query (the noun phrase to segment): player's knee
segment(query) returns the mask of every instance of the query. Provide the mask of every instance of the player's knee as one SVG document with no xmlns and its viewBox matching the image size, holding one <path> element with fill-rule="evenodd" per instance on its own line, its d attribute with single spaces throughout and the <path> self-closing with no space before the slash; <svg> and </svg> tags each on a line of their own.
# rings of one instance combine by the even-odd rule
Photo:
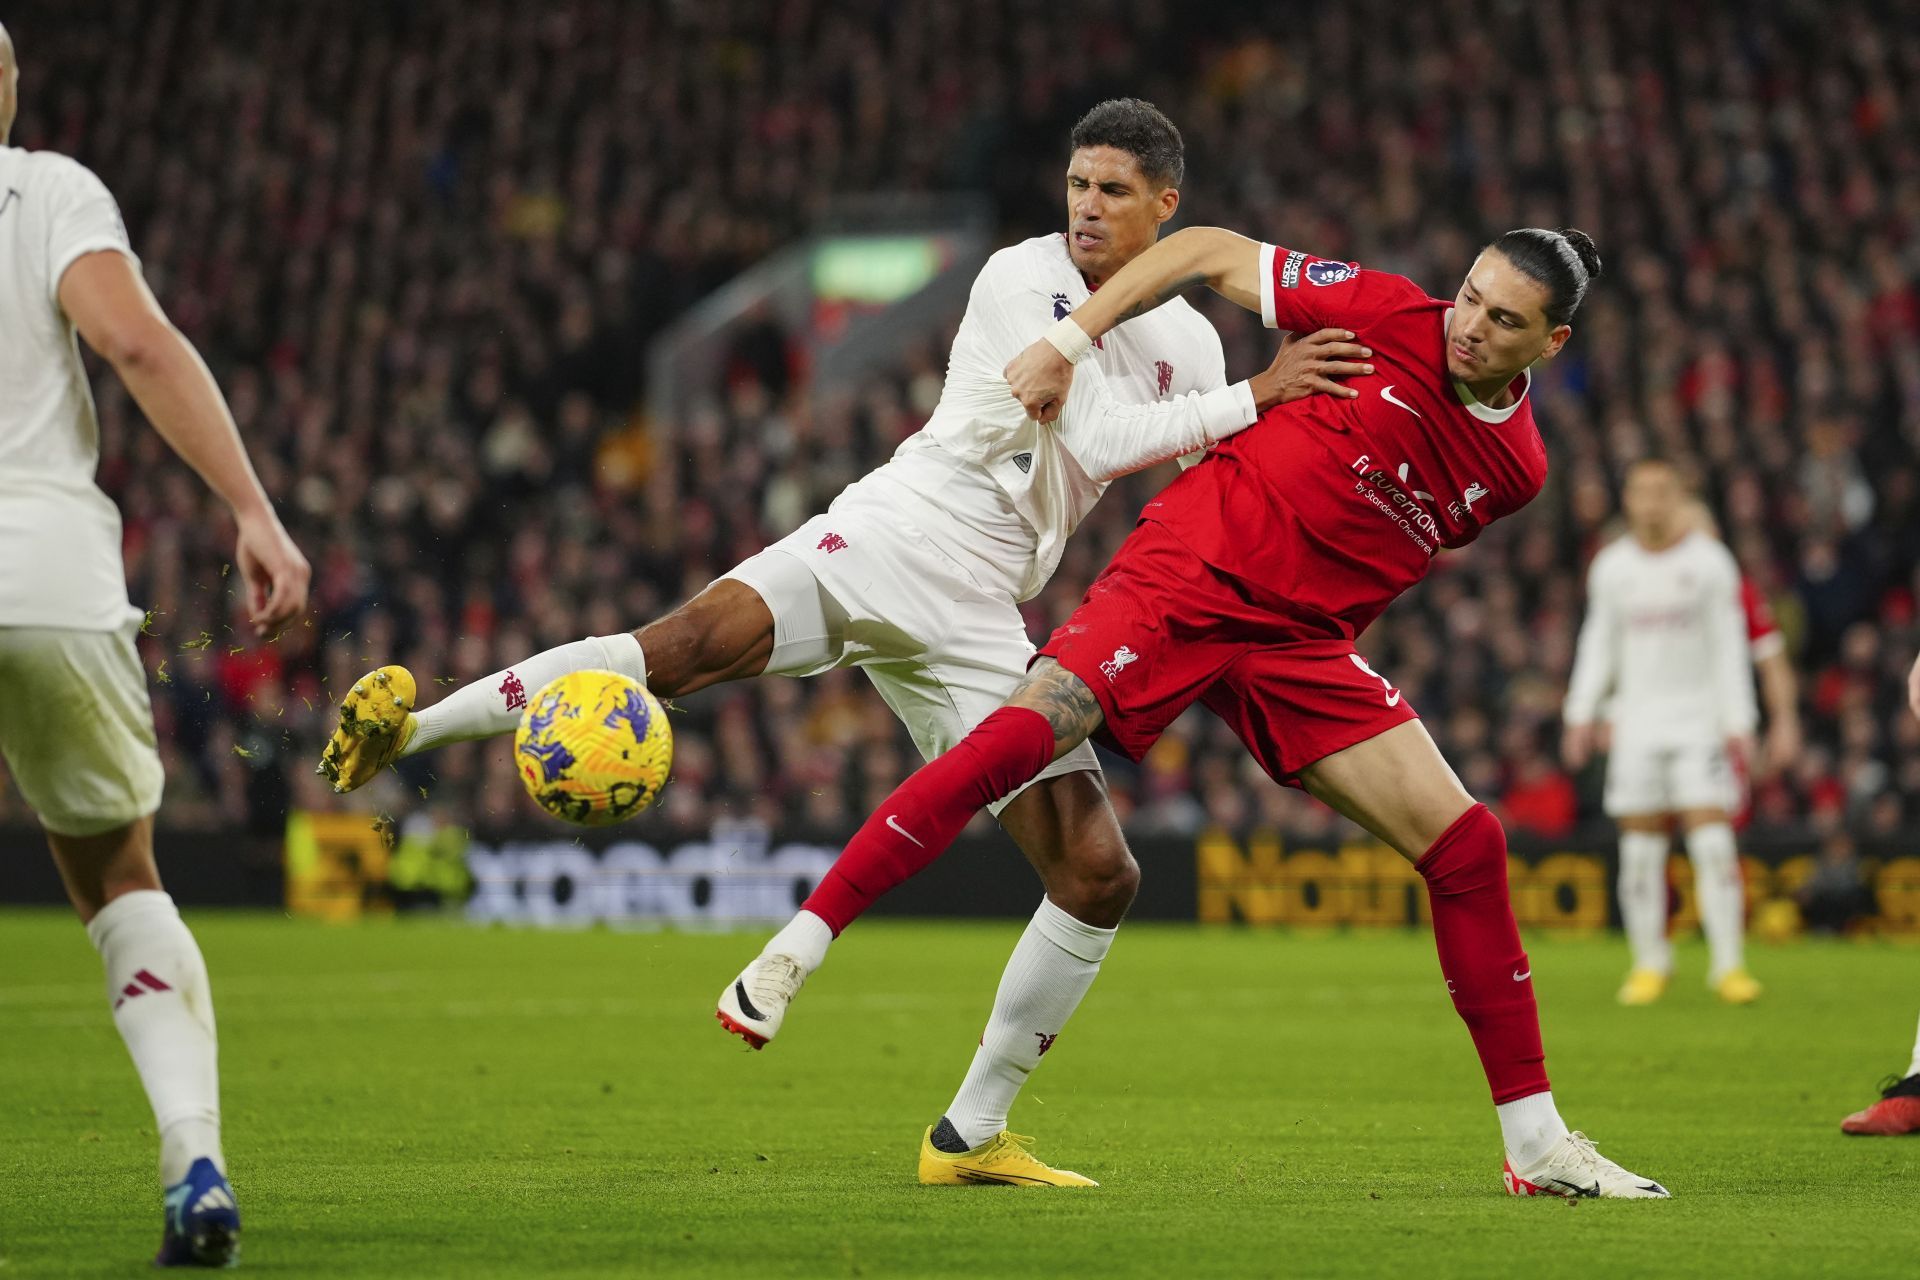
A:
<svg viewBox="0 0 1920 1280">
<path fill-rule="evenodd" d="M 704 673 L 708 657 L 701 629 L 682 608 L 633 632 L 641 647 L 646 663 L 647 686 L 658 697 L 671 697 L 687 692 L 695 680 Z"/>
<path fill-rule="evenodd" d="M 1504 827 L 1498 818 L 1483 804 L 1476 803 L 1453 822 L 1416 863 L 1416 868 L 1436 892 L 1471 891 L 1497 882 L 1503 886 L 1506 880 L 1508 847 Z"/>
<path fill-rule="evenodd" d="M 1140 870 L 1124 840 L 1117 831 L 1103 838 L 1081 842 L 1055 875 L 1049 889 L 1057 904 L 1077 919 L 1104 929 L 1114 927 L 1121 921 L 1137 893 L 1140 881 Z"/>
</svg>

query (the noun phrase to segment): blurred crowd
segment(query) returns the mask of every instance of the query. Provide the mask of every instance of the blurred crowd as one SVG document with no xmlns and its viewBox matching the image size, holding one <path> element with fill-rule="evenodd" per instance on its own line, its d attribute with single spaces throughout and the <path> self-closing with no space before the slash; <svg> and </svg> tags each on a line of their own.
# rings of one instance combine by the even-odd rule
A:
<svg viewBox="0 0 1920 1280">
<path fill-rule="evenodd" d="M 565 640 L 637 627 L 801 521 L 918 427 L 938 395 L 949 328 L 858 392 L 822 396 L 762 333 L 745 333 L 724 380 L 683 422 L 648 423 L 641 414 L 647 342 L 687 306 L 864 190 L 988 191 L 1007 241 L 1062 226 L 1066 129 L 1095 100 L 1131 93 L 1161 104 L 1189 144 L 1183 216 L 1401 273 L 1448 293 L 1481 243 L 1510 225 L 1580 226 L 1607 260 L 1568 349 L 1535 384 L 1553 470 L 1542 497 L 1437 570 L 1366 635 L 1362 647 L 1422 713 L 1469 786 L 1522 827 L 1555 836 L 1595 817 L 1598 777 L 1566 774 L 1553 752 L 1588 558 L 1611 531 L 1622 464 L 1652 449 L 1690 460 L 1740 562 L 1780 616 L 1802 684 L 1805 751 L 1755 770 L 1755 829 L 1886 834 L 1920 820 L 1920 726 L 1903 712 L 1902 675 L 1920 641 L 1920 30 L 1892 2 L 1703 4 L 1359 0 L 1333 8 L 1115 0 L 1042 8 L 1000 0 L 841 0 L 280 5 L 234 0 L 18 0 L 6 14 L 24 67 L 16 145 L 73 154 L 115 190 L 154 291 L 218 374 L 269 488 L 316 569 L 312 618 L 271 646 L 252 647 L 236 629 L 228 521 L 108 375 L 98 378 L 105 488 L 123 505 L 132 599 L 151 612 L 144 644 L 168 773 L 167 826 L 276 832 L 288 806 L 339 807 L 311 772 L 341 688 L 370 666 L 403 661 L 431 692 Z M 918 759 L 857 671 L 702 692 L 678 710 L 676 775 L 657 821 L 694 831 L 729 813 L 832 829 L 859 819 Z M 1220 723 L 1192 713 L 1138 766 L 1109 760 L 1115 799 L 1136 829 L 1186 833 L 1210 823 L 1328 833 L 1327 812 L 1262 777 Z M 349 803 L 502 830 L 529 818 L 505 741 L 457 746 L 411 763 Z M 1066 615 L 1163 475 L 1116 484 L 1026 615 L 1037 637 Z M 1209 298 L 1235 378 L 1266 363 L 1273 342 L 1252 317 Z"/>
</svg>

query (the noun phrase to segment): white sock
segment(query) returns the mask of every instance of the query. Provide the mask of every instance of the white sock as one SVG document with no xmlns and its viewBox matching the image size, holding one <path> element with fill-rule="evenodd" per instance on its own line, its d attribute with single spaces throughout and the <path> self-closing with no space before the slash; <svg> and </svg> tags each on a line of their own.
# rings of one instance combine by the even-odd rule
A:
<svg viewBox="0 0 1920 1280">
<path fill-rule="evenodd" d="M 206 1156 L 225 1172 L 220 1140 L 216 1029 L 209 982 L 201 953 L 167 893 L 143 890 L 123 894 L 106 905 L 87 926 L 88 935 L 103 958 L 114 1020 L 149 1097 L 161 1141 L 160 1170 L 163 1186 L 180 1182 L 194 1159 Z"/>
<path fill-rule="evenodd" d="M 1633 968 L 1667 974 L 1672 968 L 1671 947 L 1667 934 L 1668 916 L 1667 864 L 1670 842 L 1667 834 L 1625 831 L 1620 834 L 1618 897 L 1624 925 L 1630 945 Z"/>
<path fill-rule="evenodd" d="M 1733 831 L 1726 823 L 1712 823 L 1690 830 L 1685 840 L 1693 867 L 1699 912 L 1710 951 L 1710 982 L 1716 982 L 1730 972 L 1743 968 L 1745 897 Z"/>
<path fill-rule="evenodd" d="M 763 947 L 762 955 L 783 954 L 797 960 L 809 975 L 820 966 L 834 938 L 831 928 L 822 918 L 807 910 L 802 910 Z"/>
<path fill-rule="evenodd" d="M 416 731 L 401 754 L 405 757 L 452 742 L 483 738 L 515 731 L 527 701 L 555 679 L 579 670 L 600 669 L 611 670 L 646 684 L 645 656 L 636 637 L 628 632 L 614 635 L 588 638 L 550 649 L 460 688 L 432 706 L 416 712 Z"/>
<path fill-rule="evenodd" d="M 1003 1131 L 1015 1097 L 1087 992 L 1111 946 L 1117 930 L 1096 927 L 1079 921 L 1044 898 L 1006 965 L 985 1032 L 964 1081 L 945 1114 L 967 1146 L 976 1147 Z"/>
<path fill-rule="evenodd" d="M 1920 1032 L 1917 1032 L 1913 1058 L 1908 1072 L 1908 1076 L 1920 1076 Z"/>
<path fill-rule="evenodd" d="M 1496 1107 L 1506 1149 L 1519 1170 L 1523 1172 L 1542 1160 L 1569 1131 L 1557 1110 L 1551 1091 L 1543 1091 Z"/>
</svg>

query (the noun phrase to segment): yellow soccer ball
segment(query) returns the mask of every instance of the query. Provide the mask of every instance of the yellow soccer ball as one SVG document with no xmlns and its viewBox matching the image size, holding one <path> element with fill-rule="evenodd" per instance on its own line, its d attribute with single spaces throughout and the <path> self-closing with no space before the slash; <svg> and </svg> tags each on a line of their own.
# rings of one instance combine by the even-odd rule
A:
<svg viewBox="0 0 1920 1280">
<path fill-rule="evenodd" d="M 667 780 L 672 758 L 672 735 L 663 707 L 643 685 L 621 674 L 604 670 L 580 670 L 558 678 L 540 690 L 526 706 L 514 742 L 517 768 L 529 793 L 540 806 L 554 816 L 579 825 L 604 826 L 627 819 L 652 803 Z"/>
</svg>

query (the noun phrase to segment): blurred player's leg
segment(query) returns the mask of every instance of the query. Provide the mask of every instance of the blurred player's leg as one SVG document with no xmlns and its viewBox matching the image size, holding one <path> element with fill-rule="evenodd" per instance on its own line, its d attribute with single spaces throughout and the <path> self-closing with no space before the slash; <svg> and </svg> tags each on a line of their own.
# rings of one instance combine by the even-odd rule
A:
<svg viewBox="0 0 1920 1280">
<path fill-rule="evenodd" d="M 150 1099 L 160 1140 L 160 1170 L 165 1191 L 166 1219 L 159 1264 L 229 1262 L 237 1251 L 239 1219 L 221 1152 L 216 1043 L 210 989 L 199 949 L 162 886 L 152 852 L 152 815 L 159 805 L 163 780 L 143 671 L 130 634 L 0 628 L 0 681 L 9 714 L 0 718 L 0 750 L 45 828 L 65 888 L 103 961 L 112 1016 Z"/>
<path fill-rule="evenodd" d="M 1694 875 L 1700 916 L 1710 951 L 1709 985 L 1729 1003 L 1749 1003 L 1761 994 L 1761 987 L 1744 969 L 1745 892 L 1734 835 L 1722 812 L 1694 810 L 1682 816 L 1687 827 L 1686 844 Z"/>
<path fill-rule="evenodd" d="M 1618 898 L 1631 953 L 1631 971 L 1617 998 L 1625 1005 L 1650 1005 L 1663 994 L 1670 978 L 1672 965 L 1671 946 L 1668 936 L 1668 889 L 1667 866 L 1670 841 L 1664 815 L 1620 819 Z"/>
</svg>

